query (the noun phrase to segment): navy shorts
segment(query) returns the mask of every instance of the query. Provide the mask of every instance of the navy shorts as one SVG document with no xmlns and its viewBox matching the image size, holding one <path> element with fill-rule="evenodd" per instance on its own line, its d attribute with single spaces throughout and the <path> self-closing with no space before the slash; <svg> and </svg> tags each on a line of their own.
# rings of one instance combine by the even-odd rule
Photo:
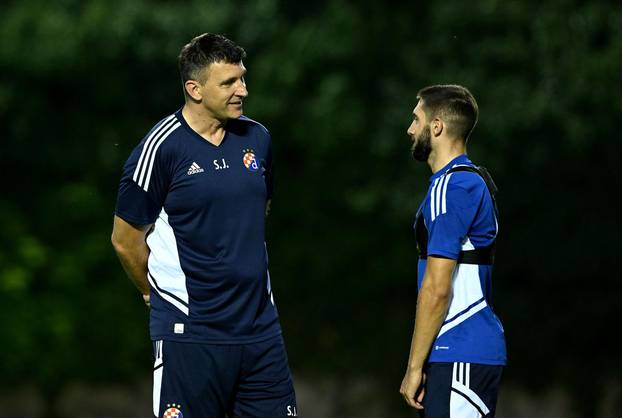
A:
<svg viewBox="0 0 622 418">
<path fill-rule="evenodd" d="M 498 390 L 504 366 L 485 365 L 472 363 L 455 363 L 429 363 L 426 367 L 426 373 L 425 394 L 423 400 L 424 410 L 419 414 L 423 418 L 467 418 L 494 417 L 496 408 Z"/>
<path fill-rule="evenodd" d="M 160 418 L 262 418 L 297 417 L 296 399 L 283 340 L 280 335 L 261 342 L 242 345 L 224 345 L 159 341 L 153 342 L 155 359 L 154 370 L 153 409 L 154 416 Z"/>
</svg>

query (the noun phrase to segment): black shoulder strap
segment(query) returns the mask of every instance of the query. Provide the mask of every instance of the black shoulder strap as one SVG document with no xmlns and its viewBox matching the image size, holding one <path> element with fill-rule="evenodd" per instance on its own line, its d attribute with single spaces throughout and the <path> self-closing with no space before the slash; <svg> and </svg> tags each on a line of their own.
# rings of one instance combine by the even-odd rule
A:
<svg viewBox="0 0 622 418">
<path fill-rule="evenodd" d="M 468 264 L 491 265 L 494 263 L 495 248 L 496 240 L 494 240 L 488 247 L 477 248 L 473 250 L 461 250 L 458 259 L 458 263 Z M 498 190 L 488 171 L 483 167 L 477 167 L 461 165 L 450 168 L 445 174 L 461 171 L 466 171 L 478 174 L 484 181 L 490 194 L 497 219 L 499 215 L 496 200 L 496 194 Z M 415 223 L 415 232 L 420 259 L 427 259 L 427 248 L 428 232 L 424 222 L 422 212 L 418 211 Z"/>
<path fill-rule="evenodd" d="M 490 174 L 486 168 L 482 166 L 476 166 L 478 167 L 463 165 L 460 165 L 452 167 L 444 174 L 446 175 L 450 173 L 461 171 L 466 171 L 475 173 L 479 175 L 484 181 L 491 196 L 493 203 L 495 213 L 499 218 L 499 212 L 496 200 L 496 194 L 498 193 L 498 189 L 495 183 Z"/>
</svg>

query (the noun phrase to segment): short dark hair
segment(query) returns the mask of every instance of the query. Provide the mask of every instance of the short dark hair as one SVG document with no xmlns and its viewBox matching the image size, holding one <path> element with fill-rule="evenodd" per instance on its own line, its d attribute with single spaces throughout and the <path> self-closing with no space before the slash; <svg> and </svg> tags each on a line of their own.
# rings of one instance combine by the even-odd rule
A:
<svg viewBox="0 0 622 418">
<path fill-rule="evenodd" d="M 440 117 L 447 123 L 448 131 L 451 135 L 461 138 L 467 141 L 477 122 L 479 113 L 478 105 L 474 97 L 467 88 L 459 85 L 435 85 L 422 88 L 417 94 L 417 98 L 422 101 L 422 108 L 428 120 Z"/>
<path fill-rule="evenodd" d="M 182 48 L 178 58 L 178 63 L 182 84 L 189 80 L 193 80 L 202 81 L 202 71 L 211 64 L 217 62 L 223 62 L 232 64 L 236 64 L 242 61 L 246 56 L 245 50 L 224 36 L 219 34 L 205 33 L 194 38 Z"/>
</svg>

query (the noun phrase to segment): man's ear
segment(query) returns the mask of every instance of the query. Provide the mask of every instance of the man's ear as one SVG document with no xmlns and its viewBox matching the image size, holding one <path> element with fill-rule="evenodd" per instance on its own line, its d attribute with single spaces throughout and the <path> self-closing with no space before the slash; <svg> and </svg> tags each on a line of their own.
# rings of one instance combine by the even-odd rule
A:
<svg viewBox="0 0 622 418">
<path fill-rule="evenodd" d="M 432 121 L 431 126 L 431 131 L 434 137 L 440 136 L 445 128 L 442 120 L 438 118 L 436 118 Z"/>
<path fill-rule="evenodd" d="M 198 102 L 202 101 L 202 95 L 200 89 L 200 85 L 197 81 L 193 80 L 187 80 L 184 84 L 185 92 L 186 90 L 187 95 L 193 99 Z"/>
</svg>

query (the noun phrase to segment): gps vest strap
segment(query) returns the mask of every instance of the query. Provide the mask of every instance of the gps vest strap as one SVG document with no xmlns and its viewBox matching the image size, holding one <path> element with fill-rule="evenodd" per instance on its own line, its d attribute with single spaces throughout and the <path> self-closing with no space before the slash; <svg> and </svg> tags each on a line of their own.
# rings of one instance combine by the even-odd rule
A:
<svg viewBox="0 0 622 418">
<path fill-rule="evenodd" d="M 471 250 L 466 250 L 460 251 L 457 261 L 457 263 L 467 264 L 490 265 L 494 264 L 494 258 L 496 238 L 491 244 L 485 247 L 478 248 Z M 491 196 L 496 217 L 498 218 L 498 209 L 496 201 L 496 194 L 498 190 L 492 178 L 486 169 L 482 166 L 477 167 L 461 165 L 450 168 L 444 175 L 460 171 L 466 171 L 478 174 L 484 181 Z M 428 233 L 421 209 L 417 214 L 415 224 L 415 232 L 418 250 L 420 259 L 427 259 L 427 253 Z"/>
</svg>

